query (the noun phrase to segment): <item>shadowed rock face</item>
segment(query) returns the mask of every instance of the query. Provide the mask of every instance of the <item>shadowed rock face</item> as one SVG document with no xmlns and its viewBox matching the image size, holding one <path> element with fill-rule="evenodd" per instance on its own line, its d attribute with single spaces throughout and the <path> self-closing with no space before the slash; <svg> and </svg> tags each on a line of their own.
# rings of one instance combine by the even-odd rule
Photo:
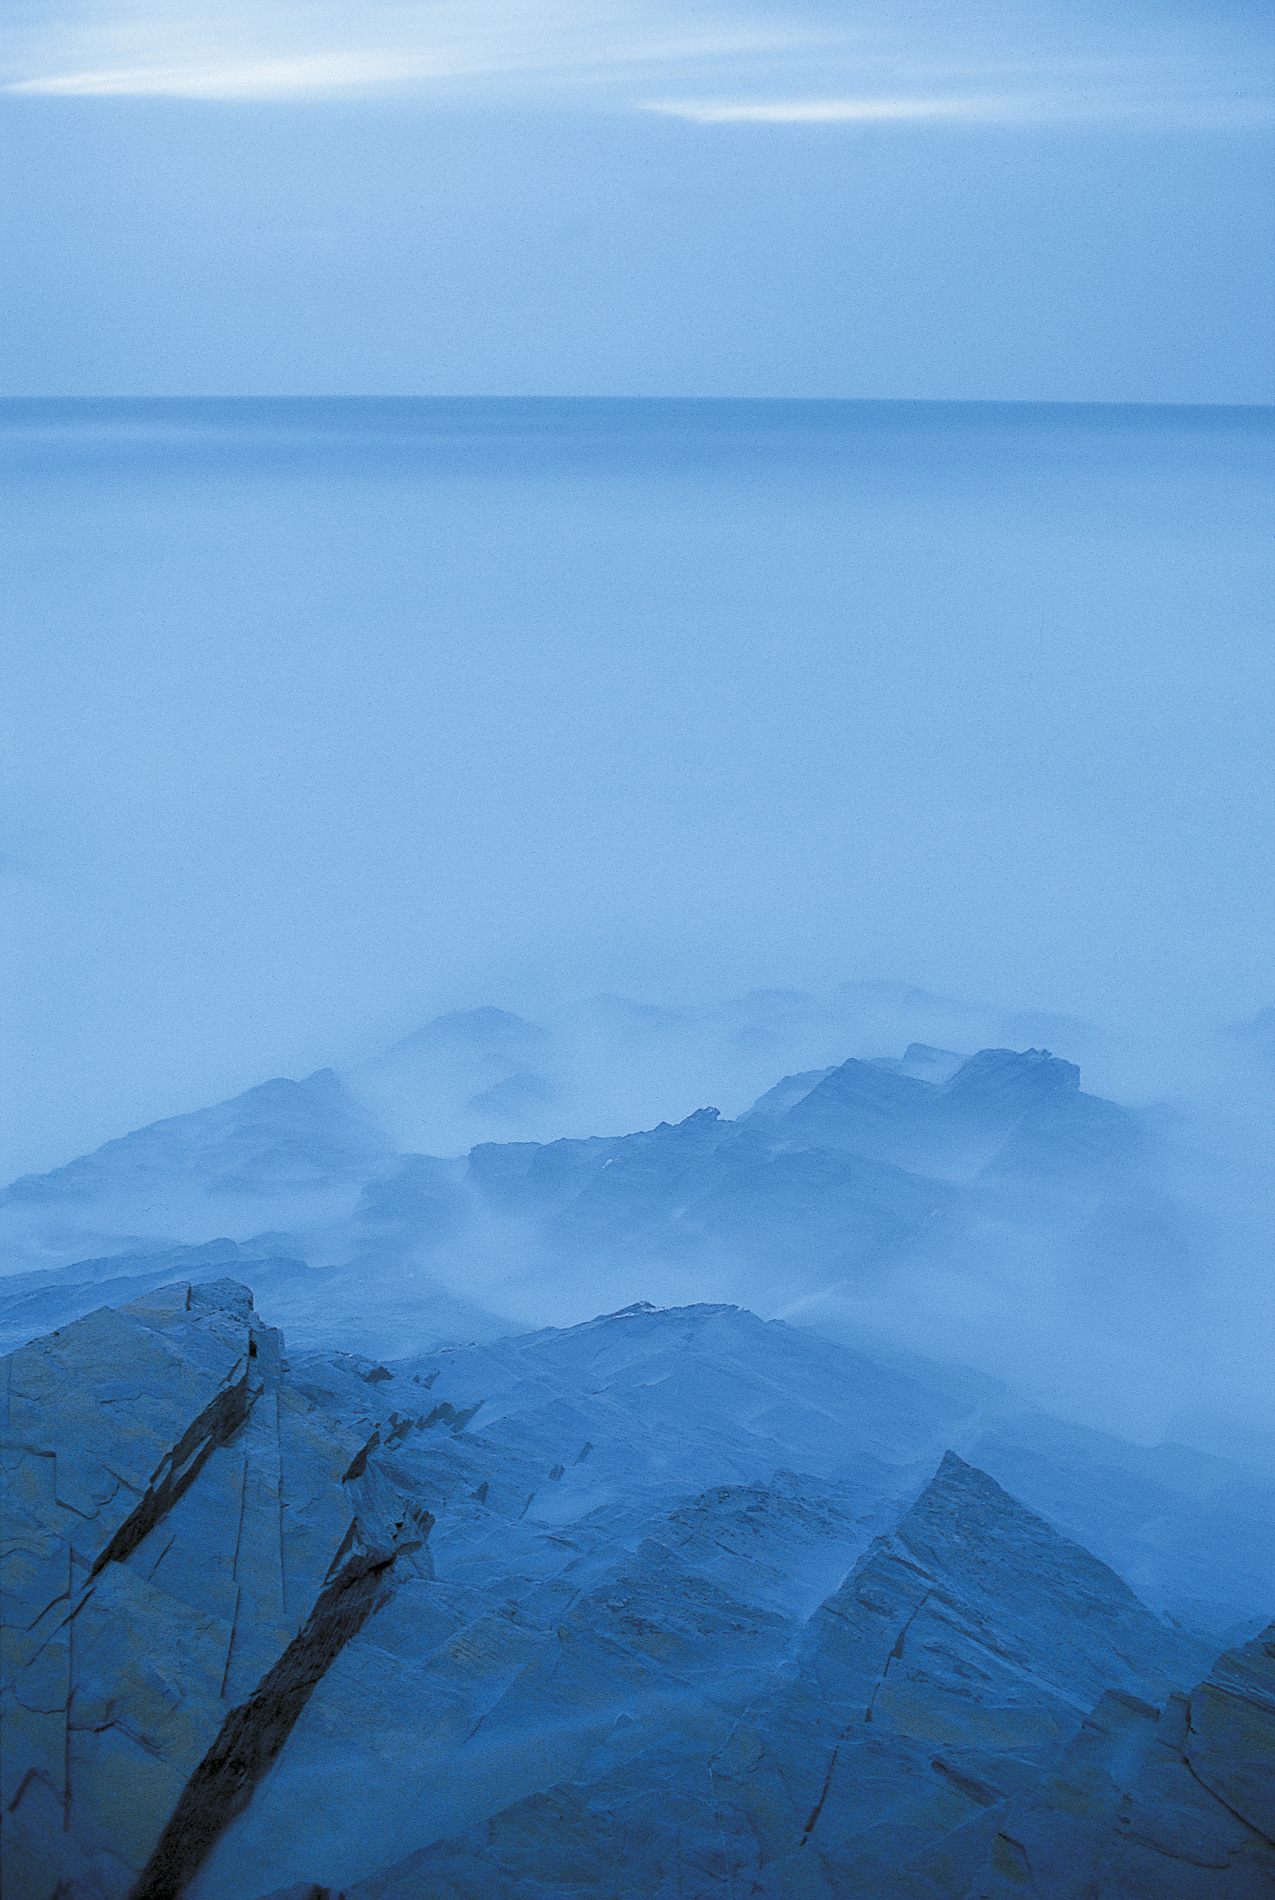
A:
<svg viewBox="0 0 1275 1900">
<path fill-rule="evenodd" d="M 375 1900 L 842 1900 L 988 1900 L 1026 1891 L 1048 1900 L 1253 1900 L 1270 1889 L 1275 1633 L 1226 1654 L 1189 1698 L 1209 1653 L 1154 1614 L 1114 1572 L 957 1455 L 934 1463 L 933 1435 L 978 1412 L 979 1382 L 954 1379 L 943 1404 L 894 1372 L 726 1306 L 658 1310 L 641 1303 L 585 1325 L 387 1365 L 349 1353 L 308 1355 L 290 1371 L 245 1288 L 228 1281 L 166 1287 L 118 1312 L 100 1311 L 6 1360 L 5 1900 L 251 1900 L 277 1890 Z"/>
<path fill-rule="evenodd" d="M 1175 1676 L 1194 1665 L 1194 1647 L 1151 1615 L 1113 1573 L 951 1454 L 894 1531 L 877 1538 L 805 1625 L 770 1631 L 746 1615 L 738 1570 L 734 1598 L 692 1592 L 685 1545 L 671 1539 L 605 1591 L 577 1603 L 558 1628 L 559 1654 L 538 1669 L 541 1710 L 549 1713 L 574 1665 L 577 1699 L 624 1665 L 603 1640 L 624 1645 L 633 1709 L 656 1658 L 684 1690 L 637 1742 L 642 1718 L 627 1717 L 575 1775 L 342 1890 L 353 1900 L 626 1900 L 629 1895 L 710 1900 L 740 1893 L 780 1900 L 860 1895 L 878 1900 L 971 1900 L 1013 1801 L 1029 1799 L 1072 1746 L 1092 1698 L 1151 1723 Z M 764 1665 L 730 1704 L 721 1684 L 702 1684 L 697 1706 L 686 1693 L 731 1630 L 741 1666 L 750 1648 Z M 700 1503 L 707 1544 L 720 1547 L 727 1526 L 718 1499 Z M 697 1618 L 692 1655 L 685 1633 Z"/>
<path fill-rule="evenodd" d="M 5 1523 L 3 1720 L 4 1890 L 7 1900 L 120 1900 L 131 1891 L 174 1896 L 284 1742 L 304 1702 L 341 1648 L 383 1598 L 393 1572 L 421 1573 L 422 1545 L 432 1520 L 417 1500 L 391 1483 L 373 1458 L 344 1482 L 364 1443 L 294 1390 L 282 1372 L 280 1335 L 259 1323 L 248 1289 L 227 1282 L 164 1287 L 118 1312 L 103 1309 L 3 1360 Z M 236 1759 L 233 1775 L 215 1771 L 217 1741 Z"/>
<path fill-rule="evenodd" d="M 1189 1696 L 1175 1693 L 1159 1711 L 1129 1696 L 1104 1695 L 1035 1790 L 998 1813 L 986 1857 L 966 1890 L 978 1900 L 1008 1900 L 1025 1893 L 1046 1900 L 1268 1900 L 1275 1891 L 1275 1631 L 1273 1624 L 1240 1650 L 1226 1652 Z"/>
<path fill-rule="evenodd" d="M 177 1900 L 228 1823 L 246 1809 L 261 1778 L 286 1743 L 306 1702 L 346 1643 L 358 1634 L 372 1612 L 389 1600 L 384 1576 L 394 1558 L 391 1553 L 350 1557 L 324 1587 L 304 1627 L 250 1698 L 227 1716 L 213 1745 L 188 1782 L 129 1900 Z"/>
</svg>

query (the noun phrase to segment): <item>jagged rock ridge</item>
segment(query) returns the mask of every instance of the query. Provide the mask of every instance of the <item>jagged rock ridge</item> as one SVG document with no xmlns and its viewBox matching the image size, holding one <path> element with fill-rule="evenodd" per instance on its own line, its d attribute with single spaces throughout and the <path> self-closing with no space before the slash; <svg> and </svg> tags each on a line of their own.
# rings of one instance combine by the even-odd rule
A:
<svg viewBox="0 0 1275 1900">
<path fill-rule="evenodd" d="M 1275 1851 L 1258 1826 L 1270 1802 L 1259 1778 L 1272 1759 L 1270 1637 L 1241 1653 L 1249 1732 L 1227 1712 L 1217 1753 L 1230 1777 L 1223 1796 L 1199 1796 L 1187 1839 L 1178 1794 L 1147 1786 L 1140 1829 L 1154 1844 L 1162 1882 L 1121 1886 L 1106 1863 L 1130 1844 L 1118 1824 L 1123 1788 L 1146 1772 L 1122 1744 L 1130 1722 L 1163 1747 L 1181 1734 L 1186 1699 L 1166 1687 L 1190 1657 L 1111 1573 L 951 1455 L 895 1531 L 878 1539 L 790 1644 L 757 1693 L 714 1729 L 683 1718 L 633 1742 L 631 1718 L 571 1781 L 560 1783 L 341 1891 L 347 1900 L 560 1900 L 570 1896 L 673 1896 L 707 1900 L 743 1893 L 775 1899 L 978 1900 L 1015 1893 L 1056 1900 L 1147 1898 L 1255 1900 L 1275 1875 Z M 1226 1799 L 1237 1781 L 1254 1820 L 1230 1813 Z M 1085 1756 L 1111 1732 L 1098 1782 Z M 624 1632 L 634 1652 L 652 1646 L 639 1623 Z M 1204 1865 L 1225 1878 L 1207 1887 L 1196 1884 Z M 1214 1676 L 1235 1675 L 1236 1659 L 1223 1659 Z M 290 1900 L 333 1890 L 291 1887 Z"/>
<path fill-rule="evenodd" d="M 294 1881 L 366 1900 L 539 1900 L 636 1895 L 978 1900 L 1003 1890 L 1081 1898 L 1057 1870 L 1160 1855 L 1176 1900 L 1252 1900 L 1270 1874 L 1271 1636 L 1224 1658 L 1181 1710 L 1207 1659 L 1200 1641 L 1159 1618 L 1107 1567 L 952 1452 L 921 1482 L 928 1435 L 978 1399 L 978 1382 L 953 1376 L 941 1418 L 920 1418 L 905 1375 L 888 1373 L 724 1306 L 661 1311 L 643 1303 L 579 1327 L 386 1366 L 354 1354 L 307 1353 L 289 1367 L 242 1287 L 166 1287 L 121 1312 L 101 1311 L 7 1359 L 6 1895 L 41 1900 L 249 1900 Z M 1182 1813 L 1208 1852 L 1191 1860 Z"/>
<path fill-rule="evenodd" d="M 352 1304 L 361 1325 L 411 1303 L 411 1279 L 423 1269 L 459 1292 L 483 1283 L 500 1311 L 502 1291 L 492 1260 L 516 1250 L 520 1296 L 558 1297 L 580 1273 L 655 1271 L 681 1276 L 678 1298 L 701 1297 L 713 1275 L 752 1305 L 810 1295 L 887 1261 L 948 1251 L 974 1222 L 986 1248 L 993 1227 L 1014 1235 L 1058 1237 L 1084 1264 L 1114 1219 L 1128 1272 L 1132 1237 L 1150 1222 L 1170 1247 L 1173 1229 L 1140 1172 L 1142 1136 L 1126 1112 L 1079 1090 L 1079 1070 L 1045 1051 L 985 1050 L 967 1059 L 914 1045 L 902 1059 L 858 1060 L 785 1078 L 736 1122 L 710 1108 L 632 1135 L 479 1144 L 463 1158 L 395 1153 L 329 1071 L 299 1083 L 274 1081 L 220 1106 L 145 1128 L 44 1176 L 23 1178 L 0 1197 L 13 1262 L 52 1254 L 62 1262 L 77 1220 L 104 1256 L 106 1233 L 119 1228 L 125 1255 L 161 1215 L 174 1231 L 202 1244 L 211 1231 L 241 1238 L 275 1228 L 276 1256 L 342 1260 L 347 1284 L 376 1277 L 377 1300 Z M 35 1325 L 41 1283 L 29 1274 L 20 1290 Z M 327 1280 L 320 1308 L 340 1300 L 341 1281 Z M 300 1306 L 293 1330 L 312 1323 Z"/>
</svg>

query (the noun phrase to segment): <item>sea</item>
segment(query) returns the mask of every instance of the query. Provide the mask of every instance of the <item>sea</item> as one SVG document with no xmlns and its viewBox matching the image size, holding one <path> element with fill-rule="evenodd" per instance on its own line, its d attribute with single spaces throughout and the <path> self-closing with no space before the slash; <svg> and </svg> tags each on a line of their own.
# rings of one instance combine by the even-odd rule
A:
<svg viewBox="0 0 1275 1900">
<path fill-rule="evenodd" d="M 321 1059 L 361 993 L 363 1035 L 389 1037 L 392 995 L 406 1015 L 510 995 L 550 970 L 582 989 L 717 993 L 881 974 L 1008 1003 L 1164 1018 L 1170 991 L 1220 1023 L 1253 1013 L 1269 948 L 1262 809 L 1271 787 L 1274 409 L 859 400 L 314 399 L 11 401 L 0 404 L 0 506 L 8 660 L 9 861 L 21 883 L 31 1033 L 17 1051 L 46 1140 L 14 1151 L 13 1168 L 47 1166 L 115 1121 L 66 1119 L 84 1076 L 138 1117 L 182 1096 L 186 1070 L 228 1090 L 194 1025 L 235 1022 L 243 1072 L 265 1023 L 278 1026 L 277 1066 Z"/>
<path fill-rule="evenodd" d="M 808 623 L 876 644 L 904 633 L 959 651 L 964 634 L 1017 652 L 1034 631 L 1066 641 L 1096 616 L 1115 630 L 1155 622 L 1162 652 L 1203 644 L 1195 611 L 1207 598 L 1219 633 L 1243 616 L 1267 578 L 1275 408 L 789 400 L 337 399 L 14 401 L 0 402 L 0 483 L 10 555 L 6 594 L 25 627 L 65 638 L 158 611 L 173 640 L 237 616 L 266 625 L 283 609 L 299 635 L 377 615 L 454 640 L 497 620 L 531 631 L 549 614 L 560 642 L 596 629 L 614 642 L 675 622 L 687 642 L 733 628 L 741 643 Z"/>
</svg>

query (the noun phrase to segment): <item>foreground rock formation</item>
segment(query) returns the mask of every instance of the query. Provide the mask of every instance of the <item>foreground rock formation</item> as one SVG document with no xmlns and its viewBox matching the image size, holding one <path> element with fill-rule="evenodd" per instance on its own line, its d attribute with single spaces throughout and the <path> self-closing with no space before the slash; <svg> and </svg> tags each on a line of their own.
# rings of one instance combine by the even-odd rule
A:
<svg viewBox="0 0 1275 1900">
<path fill-rule="evenodd" d="M 1011 1900 L 1261 1900 L 1275 1891 L 1275 1628 L 1221 1662 L 1189 1697 L 1165 1687 L 1181 1652 L 1116 1577 L 1010 1500 L 987 1478 L 951 1456 L 894 1533 L 876 1540 L 841 1588 L 822 1605 L 763 1688 L 708 1749 L 701 1731 L 675 1721 L 645 1749 L 554 1787 L 341 1892 L 342 1900 L 567 1900 L 567 1896 L 762 1896 L 772 1900 Z M 334 1890 L 291 1888 L 273 1900 L 338 1900 Z M 1090 1712 L 1077 1700 L 1105 1684 Z"/>
<path fill-rule="evenodd" d="M 585 1325 L 384 1366 L 348 1353 L 309 1353 L 289 1364 L 244 1287 L 227 1282 L 162 1286 L 119 1311 L 99 1310 L 5 1360 L 5 1900 L 250 1900 L 270 1893 L 369 1900 L 724 1900 L 746 1894 L 774 1900 L 1006 1900 L 1252 1900 L 1275 1891 L 1275 1629 L 1226 1653 L 1149 1609 L 1118 1575 L 963 1458 L 930 1450 L 935 1420 L 907 1371 L 892 1372 L 729 1307 L 631 1308 Z M 954 1427 L 974 1396 L 957 1382 L 943 1400 Z"/>
<path fill-rule="evenodd" d="M 1275 1624 L 1247 1645 L 1223 1655 L 1189 1696 L 1174 1692 L 1160 1710 L 1129 1696 L 1104 1695 L 1034 1790 L 998 1813 L 986 1859 L 968 1890 L 971 1900 L 1009 1900 L 1025 1891 L 1046 1900 L 1264 1900 L 1275 1891 Z"/>
<path fill-rule="evenodd" d="M 424 1575 L 429 1514 L 378 1467 L 359 1438 L 299 1395 L 281 1375 L 280 1335 L 258 1322 L 247 1289 L 225 1283 L 169 1286 L 119 1311 L 101 1310 L 3 1360 L 4 1532 L 3 1784 L 6 1900 L 46 1900 L 50 1894 L 158 1900 L 181 1892 L 228 1820 L 244 1806 L 330 1662 L 402 1575 Z"/>
</svg>

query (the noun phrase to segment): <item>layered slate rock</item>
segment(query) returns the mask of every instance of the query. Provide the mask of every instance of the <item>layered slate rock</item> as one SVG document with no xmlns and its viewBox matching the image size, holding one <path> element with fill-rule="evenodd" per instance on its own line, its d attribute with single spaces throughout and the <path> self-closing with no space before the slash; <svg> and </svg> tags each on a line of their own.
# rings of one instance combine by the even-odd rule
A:
<svg viewBox="0 0 1275 1900">
<path fill-rule="evenodd" d="M 1124 1109 L 1081 1092 L 1079 1069 L 1043 1050 L 984 1050 L 969 1059 L 915 1046 L 900 1061 L 851 1059 L 834 1069 L 787 1077 L 736 1122 L 704 1107 L 678 1123 L 620 1137 L 481 1144 L 460 1168 L 414 1156 L 366 1191 L 355 1222 L 375 1245 L 411 1244 L 435 1256 L 482 1243 L 483 1223 L 516 1243 L 527 1272 L 548 1290 L 585 1271 L 656 1290 L 652 1270 L 678 1275 L 659 1284 L 720 1283 L 723 1262 L 745 1301 L 786 1303 L 861 1278 L 887 1263 L 950 1261 L 973 1233 L 985 1249 L 989 1223 L 1007 1248 L 1078 1257 L 1092 1271 L 1093 1255 L 1125 1261 L 1137 1237 L 1156 1232 L 1155 1257 L 1183 1243 L 1147 1175 L 1139 1128 Z"/>
<path fill-rule="evenodd" d="M 895 1069 L 876 1062 L 851 1059 L 833 1071 L 779 1119 L 774 1133 L 791 1145 L 843 1150 L 924 1173 L 966 1175 L 985 1165 L 1010 1137 L 1027 1127 L 1052 1124 L 1059 1114 L 1075 1115 L 1079 1096 L 1080 1069 L 1040 1049 L 1021 1052 L 986 1049 L 962 1063 L 941 1082 L 933 1080 L 943 1069 L 905 1061 Z M 1109 1104 L 1100 1104 L 1122 1120 L 1121 1112 Z"/>
<path fill-rule="evenodd" d="M 1111 1272 L 1133 1298 L 1135 1281 L 1154 1299 L 1167 1271 L 1190 1264 L 1192 1231 L 1164 1190 L 1152 1140 L 1122 1108 L 1081 1092 L 1078 1069 L 1043 1050 L 984 1049 L 971 1058 L 913 1044 L 902 1058 L 859 1059 L 785 1078 L 737 1121 L 704 1106 L 681 1121 L 615 1137 L 482 1143 L 464 1157 L 400 1153 L 328 1071 L 299 1082 L 274 1081 L 216 1107 L 144 1128 L 45 1176 L 25 1178 L 0 1195 L 4 1260 L 33 1270 L 0 1290 L 0 1346 L 16 1345 L 99 1304 L 90 1272 L 63 1279 L 79 1258 L 99 1267 L 119 1238 L 118 1278 L 137 1276 L 130 1298 L 152 1274 L 139 1235 L 204 1242 L 219 1232 L 270 1252 L 247 1276 L 295 1345 L 406 1355 L 455 1339 L 492 1339 L 539 1311 L 579 1317 L 636 1296 L 672 1303 L 725 1296 L 768 1313 L 801 1309 L 808 1321 L 844 1333 L 851 1286 L 916 1278 L 1006 1277 L 1009 1322 L 1034 1328 L 1039 1286 L 1092 1288 Z M 514 1038 L 489 1079 L 497 1095 L 541 1086 L 513 1050 L 529 1026 L 482 1014 L 438 1031 L 482 1053 L 490 1036 Z M 500 1103 L 484 1089 L 486 1127 L 500 1129 Z M 167 1278 L 202 1278 L 206 1269 L 175 1263 Z M 472 1304 L 483 1286 L 503 1317 Z"/>
<path fill-rule="evenodd" d="M 246 1894 L 268 1868 L 276 1885 L 317 1876 L 338 1889 L 367 1872 L 566 1779 L 596 1777 L 672 1737 L 694 1754 L 693 1776 L 701 1776 L 745 1703 L 760 1690 L 799 1632 L 809 1574 L 826 1573 L 864 1541 L 851 1494 L 791 1476 L 770 1486 L 718 1486 L 670 1512 L 636 1500 L 630 1511 L 593 1514 L 569 1528 L 530 1523 L 513 1509 L 482 1548 L 439 1550 L 439 1580 L 427 1590 L 404 1590 L 343 1654 L 311 1701 L 251 1809 L 225 1836 L 192 1890 L 191 1900 Z M 338 1808 L 328 1798 L 333 1785 L 344 1791 Z"/>
<path fill-rule="evenodd" d="M 352 1353 L 307 1355 L 289 1370 L 244 1287 L 180 1284 L 120 1311 L 94 1314 L 8 1360 L 5 1900 L 248 1900 L 297 1880 L 365 1900 L 619 1900 L 623 1896 L 998 1900 L 1036 1881 L 1044 1898 L 1251 1900 L 1268 1874 L 1271 1638 L 1228 1655 L 1189 1698 L 1174 1694 L 1207 1666 L 1198 1644 L 1151 1613 L 1117 1575 L 952 1454 L 918 1496 L 907 1464 L 932 1437 L 934 1394 L 732 1308 L 629 1309 L 583 1326 L 388 1366 Z M 957 1379 L 940 1410 L 955 1425 L 982 1391 Z M 1155 1887 L 1156 1856 L 1182 1880 Z"/>
<path fill-rule="evenodd" d="M 548 1674 L 560 1686 L 572 1670 L 579 1704 L 608 1679 L 607 1643 L 624 1645 L 633 1709 L 573 1775 L 345 1889 L 354 1900 L 563 1900 L 567 1897 L 770 1895 L 771 1900 L 858 1895 L 915 1900 L 965 1892 L 995 1838 L 995 1820 L 1014 1797 L 1030 1794 L 1098 1697 L 1145 1709 L 1196 1663 L 1193 1646 L 1154 1617 L 1113 1573 L 1003 1493 L 990 1479 L 952 1456 L 893 1531 L 876 1539 L 837 1589 L 779 1649 L 763 1626 L 689 1583 L 686 1547 L 642 1548 L 640 1569 L 577 1603 L 560 1627 Z M 680 1701 L 666 1695 L 658 1724 L 642 1716 L 640 1682 L 653 1657 L 679 1654 Z M 770 1651 L 769 1666 L 732 1686 L 720 1674 L 722 1626 L 738 1628 L 740 1672 Z M 936 1877 L 942 1852 L 956 1885 Z M 721 1523 L 713 1520 L 708 1542 L 721 1543 Z"/>
<path fill-rule="evenodd" d="M 340 1890 L 432 1843 L 461 1838 L 477 1893 L 492 1879 L 488 1846 L 473 1847 L 470 1829 L 514 1830 L 499 1851 L 517 1862 L 548 1803 L 563 1801 L 628 1828 L 634 1855 L 660 1844 L 660 1817 L 680 1813 L 675 1856 L 687 1894 L 693 1855 L 706 1883 L 745 1863 L 752 1828 L 742 1810 L 697 1807 L 718 1749 L 775 1678 L 790 1683 L 804 1626 L 881 1532 L 893 1530 L 951 1442 L 977 1441 L 986 1384 L 954 1372 L 941 1392 L 912 1365 L 883 1365 L 725 1305 L 659 1310 L 640 1305 L 580 1325 L 385 1365 L 353 1354 L 297 1356 L 294 1375 L 309 1396 L 382 1445 L 427 1487 L 437 1581 L 428 1591 L 403 1590 L 343 1653 L 312 1699 L 250 1810 L 222 1837 L 190 1900 L 232 1900 L 304 1879 Z M 931 1746 L 904 1787 L 953 1798 L 933 1823 L 992 1812 L 961 1796 L 967 1782 L 989 1803 L 1036 1784 L 1050 1745 L 987 1756 Z M 1181 1662 L 1153 1677 L 1091 1673 L 1058 1694 L 1052 1723 L 1034 1706 L 1015 1719 L 1065 1736 L 1113 1679 L 1144 1700 L 1198 1677 L 1218 1644 L 1191 1648 L 1133 1601 L 1130 1654 L 1165 1645 Z M 1024 1518 L 1021 1568 L 1046 1609 L 1062 1586 L 1035 1580 L 1037 1538 L 1056 1553 L 1064 1542 L 992 1487 L 985 1521 L 1000 1536 L 1015 1511 Z M 613 1866 L 642 1891 L 612 1832 L 575 1837 L 585 1892 Z M 1126 1476 L 1145 1513 L 1164 1506 L 1147 1476 L 1155 1462 Z M 1092 1574 L 1129 1610 L 1129 1593 L 1081 1551 L 1073 1561 Z M 982 1585 L 993 1633 L 1002 1586 L 993 1574 Z M 886 1696 L 870 1729 L 884 1751 L 896 1747 L 885 1726 Z M 1106 1440 L 1086 1452 L 1090 1469 L 1120 1451 Z M 966 1524 L 976 1523 L 977 1480 L 967 1472 Z M 981 1834 L 961 1863 L 972 1873 L 991 1838 Z M 878 1644 L 883 1656 L 896 1641 L 902 1611 Z M 903 1683 L 897 1658 L 887 1668 L 892 1692 Z M 736 1859 L 719 1863 L 723 1827 Z"/>
<path fill-rule="evenodd" d="M 230 1816 L 246 1803 L 331 1661 L 384 1596 L 392 1573 L 423 1574 L 429 1513 L 380 1466 L 364 1441 L 300 1395 L 284 1376 L 279 1333 L 260 1324 L 248 1289 L 224 1282 L 168 1285 L 117 1311 L 102 1309 L 2 1360 L 4 1492 L 3 1804 L 5 1900 L 119 1900 L 130 1892 L 155 1900 L 180 1892 Z"/>
<path fill-rule="evenodd" d="M 948 1453 L 936 1477 L 893 1532 L 878 1540 L 812 1620 L 803 1636 L 794 1683 L 772 1691 L 741 1723 L 713 1770 L 723 1792 L 744 1811 L 759 1847 L 758 1890 L 769 1894 L 888 1893 L 900 1867 L 924 1847 L 1030 1781 L 1099 1694 L 1111 1689 L 1145 1698 L 1162 1696 L 1195 1664 L 1198 1650 L 1155 1618 L 1113 1572 L 1010 1497 L 987 1476 Z M 924 1891 L 902 1880 L 898 1892 Z"/>
<path fill-rule="evenodd" d="M 1131 1696 L 1109 1693 L 1102 1698 L 1036 1790 L 999 1816 L 980 1871 L 960 1890 L 974 1900 L 1010 1900 L 1025 1893 L 1039 1900 L 1268 1900 L 1275 1891 L 1275 1624 L 1247 1645 L 1221 1655 L 1206 1679 L 1187 1695 L 1175 1692 L 1159 1710 Z M 932 1870 L 939 1875 L 956 1858 L 949 1853 Z"/>
</svg>

